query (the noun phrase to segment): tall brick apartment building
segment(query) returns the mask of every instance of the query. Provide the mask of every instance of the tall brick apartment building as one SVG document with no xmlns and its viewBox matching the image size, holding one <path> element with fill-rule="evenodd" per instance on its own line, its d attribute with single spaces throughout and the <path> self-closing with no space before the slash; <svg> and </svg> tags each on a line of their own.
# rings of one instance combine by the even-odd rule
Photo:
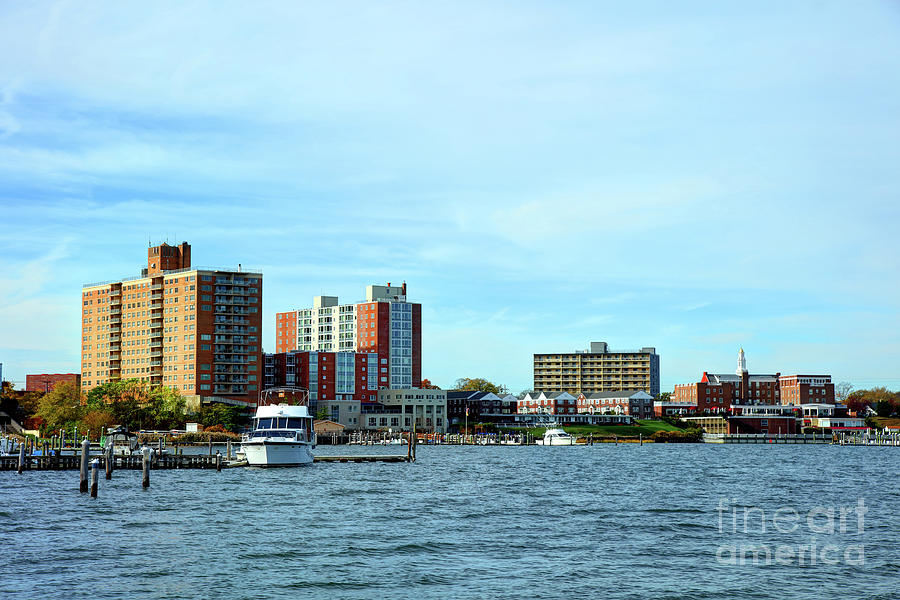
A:
<svg viewBox="0 0 900 600">
<path fill-rule="evenodd" d="M 262 274 L 255 271 L 191 267 L 191 246 L 184 242 L 176 246 L 164 244 L 148 248 L 147 265 L 137 277 L 84 285 L 82 295 L 82 390 L 86 392 L 108 381 L 135 378 L 156 385 L 164 385 L 177 390 L 185 396 L 232 403 L 255 402 L 261 385 L 262 363 L 261 345 L 262 323 Z"/>
<path fill-rule="evenodd" d="M 377 389 L 398 389 L 417 388 L 421 386 L 421 304 L 407 302 L 407 285 L 391 286 L 389 282 L 387 286 L 369 285 L 366 289 L 366 301 L 350 304 L 339 304 L 338 298 L 333 296 L 316 296 L 311 308 L 276 313 L 276 352 L 350 352 L 373 353 L 378 355 Z"/>
<path fill-rule="evenodd" d="M 734 374 L 717 374 L 704 372 L 699 382 L 676 385 L 671 401 L 675 403 L 695 405 L 698 412 L 724 412 L 738 405 L 795 405 L 815 403 L 824 404 L 835 404 L 834 386 L 829 375 L 806 375 L 750 374 L 747 369 L 746 357 L 742 348 L 738 356 L 738 365 Z"/>
</svg>

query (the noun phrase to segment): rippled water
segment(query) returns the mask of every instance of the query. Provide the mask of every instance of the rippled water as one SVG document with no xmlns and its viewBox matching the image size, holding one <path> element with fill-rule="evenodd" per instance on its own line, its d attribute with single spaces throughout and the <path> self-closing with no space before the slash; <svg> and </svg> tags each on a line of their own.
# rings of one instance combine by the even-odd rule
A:
<svg viewBox="0 0 900 600">
<path fill-rule="evenodd" d="M 117 471 L 111 483 L 101 479 L 98 499 L 77 493 L 78 472 L 0 472 L 0 590 L 2 597 L 129 598 L 623 598 L 900 598 L 900 486 L 897 479 L 898 449 L 830 446 L 604 445 L 588 447 L 420 447 L 416 464 L 320 464 L 300 469 L 256 469 L 155 471 L 149 491 L 141 489 L 139 471 Z M 846 514 L 846 533 L 812 533 L 804 517 L 795 532 L 760 531 L 759 517 L 752 517 L 748 534 L 743 533 L 743 507 L 757 507 L 770 518 L 779 507 L 805 515 L 815 507 L 855 506 L 860 497 L 865 504 L 864 533 L 858 534 L 855 514 Z M 826 558 L 841 557 L 835 565 L 761 564 L 728 564 L 730 544 L 797 547 L 814 539 L 818 547 L 833 545 Z M 864 544 L 864 565 L 848 564 L 843 551 Z M 325 446 L 321 453 L 386 451 Z M 737 527 L 733 527 L 731 505 L 739 505 Z M 826 524 L 821 515 L 812 525 Z"/>
</svg>

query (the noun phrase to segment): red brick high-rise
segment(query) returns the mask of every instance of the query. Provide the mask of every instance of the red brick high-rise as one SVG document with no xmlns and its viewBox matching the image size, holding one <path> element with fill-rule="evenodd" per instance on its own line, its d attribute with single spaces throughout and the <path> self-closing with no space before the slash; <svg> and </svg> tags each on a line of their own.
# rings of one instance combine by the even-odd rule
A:
<svg viewBox="0 0 900 600">
<path fill-rule="evenodd" d="M 226 402 L 256 402 L 262 379 L 261 341 L 262 329 L 262 276 L 260 272 L 237 269 L 197 269 L 191 267 L 191 247 L 185 242 L 176 246 L 165 244 L 149 248 L 147 265 L 140 276 L 109 282 L 84 285 L 82 296 L 82 388 L 84 392 L 108 381 L 135 378 L 151 384 L 171 387 L 185 395 Z"/>
</svg>

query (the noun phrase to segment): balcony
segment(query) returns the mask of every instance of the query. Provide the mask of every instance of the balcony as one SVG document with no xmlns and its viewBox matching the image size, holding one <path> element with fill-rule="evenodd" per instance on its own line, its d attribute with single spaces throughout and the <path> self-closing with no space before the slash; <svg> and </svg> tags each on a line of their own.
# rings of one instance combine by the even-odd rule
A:
<svg viewBox="0 0 900 600">
<path fill-rule="evenodd" d="M 160 348 L 160 350 L 155 350 L 151 351 L 150 356 L 153 357 L 161 357 L 163 356 L 163 352 Z"/>
<path fill-rule="evenodd" d="M 161 283 L 157 283 L 150 286 L 151 291 L 163 290 L 163 286 Z"/>
<path fill-rule="evenodd" d="M 109 311 L 111 315 L 114 315 L 121 314 L 121 307 L 119 306 L 111 306 Z"/>
</svg>

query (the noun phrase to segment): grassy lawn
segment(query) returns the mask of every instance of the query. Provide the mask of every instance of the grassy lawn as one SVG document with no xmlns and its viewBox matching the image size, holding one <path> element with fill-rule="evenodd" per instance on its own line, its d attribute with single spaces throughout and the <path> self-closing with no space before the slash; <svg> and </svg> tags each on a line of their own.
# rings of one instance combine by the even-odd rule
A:
<svg viewBox="0 0 900 600">
<path fill-rule="evenodd" d="M 663 421 L 653 420 L 636 420 L 634 425 L 602 425 L 592 426 L 588 425 L 570 426 L 564 426 L 565 431 L 579 437 L 585 437 L 592 434 L 596 437 L 637 437 L 642 434 L 645 439 L 657 431 L 684 431 Z M 542 436 L 546 428 L 532 428 L 527 431 L 532 435 L 538 437 Z"/>
<path fill-rule="evenodd" d="M 878 428 L 890 427 L 891 428 L 896 428 L 900 427 L 900 418 L 880 417 L 873 417 L 874 421 L 878 424 Z"/>
</svg>

